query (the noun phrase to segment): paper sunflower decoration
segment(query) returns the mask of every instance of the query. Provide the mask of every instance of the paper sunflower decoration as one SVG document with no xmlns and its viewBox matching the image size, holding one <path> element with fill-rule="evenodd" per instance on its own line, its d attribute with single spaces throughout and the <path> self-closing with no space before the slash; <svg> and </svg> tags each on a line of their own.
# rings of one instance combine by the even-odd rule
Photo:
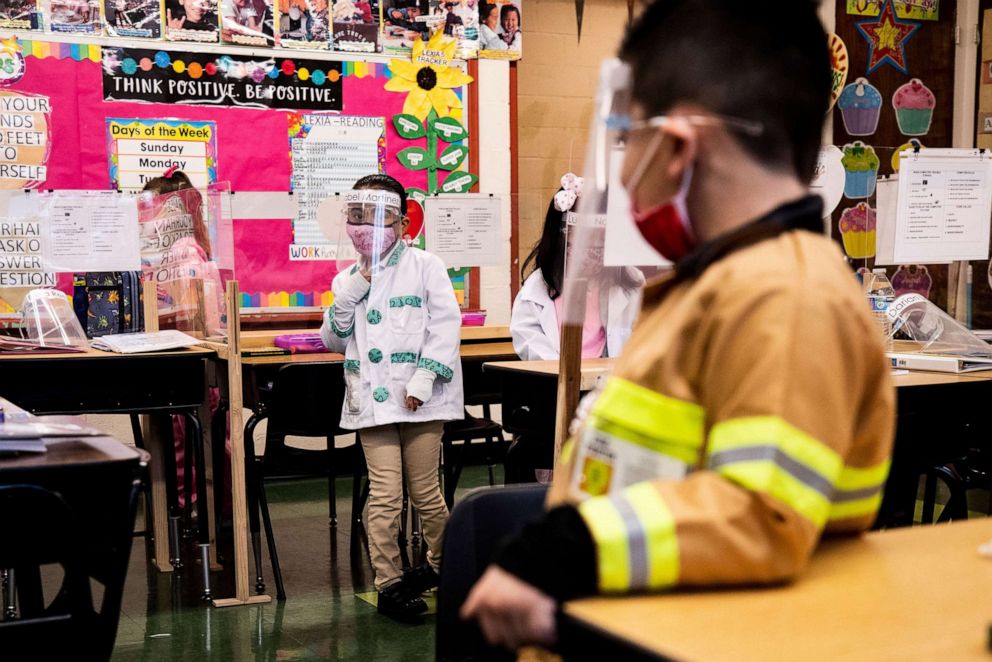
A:
<svg viewBox="0 0 992 662">
<path fill-rule="evenodd" d="M 445 37 L 442 31 L 437 31 L 426 44 L 418 38 L 413 45 L 411 61 L 396 59 L 391 60 L 389 66 L 394 76 L 384 85 L 387 91 L 408 92 L 402 113 L 425 121 L 432 110 L 438 117 L 453 117 L 460 120 L 463 104 L 453 89 L 473 82 L 473 78 L 456 67 L 449 66 L 456 52 L 456 40 Z"/>
</svg>

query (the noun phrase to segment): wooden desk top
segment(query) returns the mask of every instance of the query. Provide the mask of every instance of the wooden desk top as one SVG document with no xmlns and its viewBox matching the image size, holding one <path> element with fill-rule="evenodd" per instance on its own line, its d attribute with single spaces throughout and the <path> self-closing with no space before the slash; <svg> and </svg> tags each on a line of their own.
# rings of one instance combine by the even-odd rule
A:
<svg viewBox="0 0 992 662">
<path fill-rule="evenodd" d="M 559 373 L 559 361 L 555 360 L 548 361 L 526 361 L 492 362 L 484 364 L 484 370 L 504 371 L 519 373 L 524 373 L 547 377 L 556 377 Z M 592 390 L 596 385 L 600 377 L 609 372 L 613 364 L 613 359 L 582 359 L 582 379 L 580 385 L 580 390 L 585 391 Z"/>
<path fill-rule="evenodd" d="M 315 329 L 299 328 L 291 328 L 287 329 L 241 331 L 241 345 L 243 349 L 261 348 L 274 346 L 275 338 L 282 335 L 305 334 L 317 333 Z M 512 338 L 508 326 L 484 326 L 480 327 L 461 327 L 461 338 L 463 343 L 467 342 L 472 343 L 493 340 L 508 341 Z"/>
<path fill-rule="evenodd" d="M 989 589 L 992 584 L 992 559 L 979 557 L 977 547 L 992 538 L 992 520 L 986 519 L 940 525 L 889 530 L 854 539 L 828 540 L 818 549 L 806 574 L 793 585 L 778 588 L 685 593 L 627 598 L 596 598 L 565 604 L 566 613 L 583 623 L 677 660 L 832 660 L 989 659 L 985 646 L 991 617 Z"/>
<path fill-rule="evenodd" d="M 0 353 L 0 361 L 49 360 L 98 359 L 120 359 L 146 357 L 174 357 L 196 355 L 202 355 L 202 359 L 214 355 L 214 350 L 209 348 L 199 346 L 182 349 L 134 354 L 124 354 L 99 350 L 90 348 L 82 352 L 60 353 L 44 353 L 10 354 Z"/>
</svg>

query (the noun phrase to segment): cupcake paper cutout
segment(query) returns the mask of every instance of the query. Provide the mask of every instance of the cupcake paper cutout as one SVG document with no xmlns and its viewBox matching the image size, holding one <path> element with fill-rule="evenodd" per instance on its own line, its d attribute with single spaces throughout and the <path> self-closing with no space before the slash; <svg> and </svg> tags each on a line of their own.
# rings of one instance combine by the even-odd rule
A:
<svg viewBox="0 0 992 662">
<path fill-rule="evenodd" d="M 876 248 L 876 212 L 869 204 L 862 202 L 853 207 L 845 209 L 840 218 L 839 227 L 843 242 L 845 252 L 850 258 L 859 259 L 874 257 Z"/>
<path fill-rule="evenodd" d="M 867 136 L 872 135 L 876 132 L 880 118 L 883 101 L 881 93 L 864 78 L 858 78 L 855 82 L 845 87 L 837 102 L 846 131 L 850 136 Z"/>
<path fill-rule="evenodd" d="M 912 79 L 911 81 L 898 88 L 893 95 L 892 104 L 895 111 L 898 125 L 902 134 L 909 136 L 923 136 L 929 132 L 936 103 L 935 96 L 930 89 L 918 79 Z"/>
<path fill-rule="evenodd" d="M 897 297 L 901 296 L 908 293 L 915 293 L 919 294 L 925 298 L 929 298 L 931 288 L 933 281 L 926 266 L 920 265 L 904 266 L 899 267 L 897 271 L 891 279 L 892 285 Z"/>
<path fill-rule="evenodd" d="M 874 194 L 880 162 L 873 148 L 857 140 L 855 143 L 846 145 L 843 150 L 842 164 L 845 171 L 845 182 L 844 195 L 852 199 L 867 198 Z"/>
</svg>

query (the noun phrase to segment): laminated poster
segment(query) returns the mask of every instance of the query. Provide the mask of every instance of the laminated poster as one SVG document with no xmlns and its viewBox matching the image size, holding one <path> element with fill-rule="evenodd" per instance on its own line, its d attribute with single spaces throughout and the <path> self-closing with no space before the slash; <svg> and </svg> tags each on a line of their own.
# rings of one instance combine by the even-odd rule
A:
<svg viewBox="0 0 992 662">
<path fill-rule="evenodd" d="M 333 0 L 332 8 L 333 46 L 335 50 L 347 52 L 374 53 L 380 50 L 380 9 L 379 0 Z"/>
<path fill-rule="evenodd" d="M 454 38 L 457 44 L 455 58 L 466 60 L 479 58 L 479 16 L 477 0 L 430 0 L 431 22 L 432 33 L 440 31 L 447 37 Z"/>
<path fill-rule="evenodd" d="M 0 29 L 17 30 L 41 30 L 41 12 L 37 0 L 1 0 L 0 5 Z"/>
<path fill-rule="evenodd" d="M 111 181 L 116 189 L 141 191 L 147 182 L 163 175 L 166 170 L 173 168 L 183 172 L 196 188 L 204 189 L 217 181 L 217 154 L 216 123 L 207 121 L 198 122 L 194 121 L 139 119 L 121 119 L 107 118 L 109 172 Z"/>
<path fill-rule="evenodd" d="M 279 0 L 279 45 L 286 48 L 301 48 L 326 50 L 330 48 L 331 30 L 328 0 Z"/>
<path fill-rule="evenodd" d="M 162 0 L 104 0 L 104 14 L 105 24 L 108 36 L 126 38 L 160 39 L 162 35 Z"/>
<path fill-rule="evenodd" d="M 496 0 L 492 2 L 480 0 L 478 7 L 479 13 L 479 58 L 517 60 L 522 57 L 522 0 Z"/>
<path fill-rule="evenodd" d="M 166 22 L 166 38 L 172 41 L 179 41 L 209 43 L 216 43 L 219 39 L 218 10 L 218 0 L 165 0 Z"/>
<path fill-rule="evenodd" d="M 428 0 L 382 0 L 382 41 L 383 51 L 390 54 L 406 55 L 411 53 L 414 41 L 419 37 L 426 43 L 431 37 L 431 22 L 429 4 Z"/>
<path fill-rule="evenodd" d="M 901 19 L 935 21 L 939 20 L 939 0 L 896 0 L 895 5 L 896 16 Z M 880 15 L 883 6 L 888 0 L 846 0 L 847 15 L 876 17 Z"/>
<path fill-rule="evenodd" d="M 226 43 L 253 46 L 273 46 L 275 42 L 274 33 L 275 20 L 273 0 L 221 0 L 222 12 L 222 21 L 221 30 L 222 40 Z"/>
<path fill-rule="evenodd" d="M 48 31 L 55 33 L 73 33 L 98 35 L 102 33 L 102 23 L 100 2 L 96 0 L 49 0 L 48 11 Z"/>
</svg>

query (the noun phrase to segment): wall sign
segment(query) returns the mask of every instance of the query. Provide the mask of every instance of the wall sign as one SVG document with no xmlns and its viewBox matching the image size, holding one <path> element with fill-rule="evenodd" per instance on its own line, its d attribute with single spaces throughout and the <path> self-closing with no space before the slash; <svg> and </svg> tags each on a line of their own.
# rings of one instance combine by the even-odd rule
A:
<svg viewBox="0 0 992 662">
<path fill-rule="evenodd" d="M 906 57 L 906 44 L 920 28 L 920 24 L 897 19 L 893 6 L 894 0 L 887 0 L 877 21 L 865 21 L 857 23 L 857 29 L 869 44 L 869 53 L 867 73 L 871 74 L 884 64 L 889 64 L 904 74 L 909 74 Z"/>
<path fill-rule="evenodd" d="M 259 59 L 238 55 L 217 55 L 210 53 L 185 53 L 123 48 L 103 48 L 103 95 L 105 101 L 132 101 L 189 105 L 233 106 L 282 109 L 342 110 L 342 62 L 295 59 Z"/>
<path fill-rule="evenodd" d="M 174 167 L 187 175 L 195 187 L 204 189 L 217 181 L 217 170 L 216 123 L 173 120 L 148 120 L 107 118 L 109 170 L 112 185 L 121 190 L 141 190 L 148 181 L 163 174 L 168 169 Z"/>
</svg>

